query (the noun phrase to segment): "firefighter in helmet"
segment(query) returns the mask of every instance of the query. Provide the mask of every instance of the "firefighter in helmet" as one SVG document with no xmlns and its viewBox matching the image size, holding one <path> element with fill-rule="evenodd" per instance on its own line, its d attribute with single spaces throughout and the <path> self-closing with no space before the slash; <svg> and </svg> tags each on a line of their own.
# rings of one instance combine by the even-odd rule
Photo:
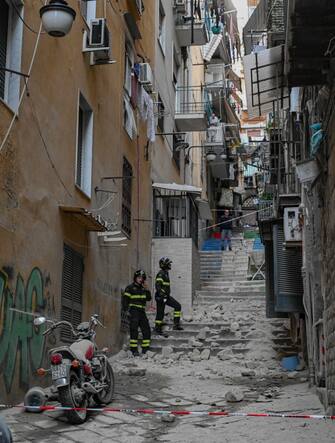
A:
<svg viewBox="0 0 335 443">
<path fill-rule="evenodd" d="M 137 270 L 134 274 L 133 283 L 126 287 L 124 294 L 125 300 L 125 307 L 129 309 L 130 342 L 130 350 L 134 356 L 139 356 L 138 347 L 138 329 L 140 328 L 142 335 L 142 340 L 141 344 L 142 350 L 142 354 L 145 354 L 148 350 L 150 346 L 151 332 L 149 322 L 145 312 L 146 302 L 151 300 L 151 294 L 146 283 L 146 273 L 142 270 Z"/>
<path fill-rule="evenodd" d="M 159 262 L 160 270 L 156 276 L 155 285 L 156 292 L 155 297 L 157 308 L 154 331 L 160 335 L 164 335 L 162 328 L 163 321 L 165 308 L 166 305 L 170 307 L 174 308 L 174 323 L 173 330 L 184 330 L 180 325 L 181 313 L 181 307 L 180 303 L 171 296 L 169 272 L 171 268 L 172 261 L 167 257 L 162 257 Z"/>
</svg>

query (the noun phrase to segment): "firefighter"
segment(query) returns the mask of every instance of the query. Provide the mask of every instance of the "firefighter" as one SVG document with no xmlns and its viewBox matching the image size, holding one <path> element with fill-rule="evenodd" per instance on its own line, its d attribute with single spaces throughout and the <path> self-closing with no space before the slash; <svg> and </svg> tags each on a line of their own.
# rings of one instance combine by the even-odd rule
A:
<svg viewBox="0 0 335 443">
<path fill-rule="evenodd" d="M 147 318 L 145 310 L 146 306 L 146 302 L 151 300 L 151 294 L 146 283 L 146 273 L 142 270 L 137 270 L 134 274 L 134 281 L 125 290 L 124 294 L 125 308 L 129 309 L 130 342 L 130 349 L 134 357 L 135 356 L 139 356 L 138 347 L 138 330 L 140 327 L 142 334 L 142 340 L 141 344 L 142 350 L 142 354 L 144 354 L 148 351 L 150 344 L 151 332 L 149 322 Z"/>
<path fill-rule="evenodd" d="M 173 298 L 170 294 L 170 283 L 169 272 L 168 272 L 171 268 L 172 261 L 167 257 L 162 257 L 159 262 L 160 270 L 156 277 L 155 284 L 156 292 L 155 297 L 157 306 L 157 310 L 155 322 L 155 326 L 154 330 L 157 334 L 166 336 L 165 335 L 162 330 L 165 306 L 166 305 L 174 308 L 174 323 L 173 330 L 184 330 L 180 325 L 181 313 L 181 306 L 179 302 Z"/>
</svg>

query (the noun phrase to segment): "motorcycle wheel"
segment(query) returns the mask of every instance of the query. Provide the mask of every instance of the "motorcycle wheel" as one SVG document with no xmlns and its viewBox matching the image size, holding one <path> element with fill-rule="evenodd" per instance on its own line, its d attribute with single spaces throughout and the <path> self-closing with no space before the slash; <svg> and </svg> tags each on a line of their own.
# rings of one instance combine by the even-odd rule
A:
<svg viewBox="0 0 335 443">
<path fill-rule="evenodd" d="M 107 363 L 106 369 L 107 373 L 106 382 L 107 382 L 109 387 L 99 393 L 94 395 L 93 397 L 94 401 L 98 404 L 108 404 L 112 402 L 114 394 L 115 381 L 114 374 L 112 367 L 108 361 Z"/>
<path fill-rule="evenodd" d="M 79 390 L 82 391 L 80 387 L 80 381 L 78 376 L 75 371 L 71 370 L 70 373 L 70 382 L 68 386 L 60 387 L 58 391 L 59 393 L 59 401 L 63 407 L 80 408 L 85 408 L 85 410 L 73 410 L 65 411 L 65 415 L 66 415 L 70 423 L 75 424 L 80 424 L 84 423 L 86 419 L 87 413 L 86 409 L 88 405 L 88 400 L 86 394 L 80 398 L 81 392 L 79 396 Z"/>
</svg>

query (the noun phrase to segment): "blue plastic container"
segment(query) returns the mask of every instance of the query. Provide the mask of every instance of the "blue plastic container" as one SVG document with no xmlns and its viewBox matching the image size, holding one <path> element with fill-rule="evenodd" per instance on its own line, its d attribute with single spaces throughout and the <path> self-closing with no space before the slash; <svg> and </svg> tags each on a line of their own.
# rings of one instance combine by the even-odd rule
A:
<svg viewBox="0 0 335 443">
<path fill-rule="evenodd" d="M 294 356 L 284 357 L 281 361 L 281 363 L 282 367 L 288 371 L 295 371 L 297 367 L 299 364 L 299 359 L 297 355 L 292 355 Z"/>
</svg>

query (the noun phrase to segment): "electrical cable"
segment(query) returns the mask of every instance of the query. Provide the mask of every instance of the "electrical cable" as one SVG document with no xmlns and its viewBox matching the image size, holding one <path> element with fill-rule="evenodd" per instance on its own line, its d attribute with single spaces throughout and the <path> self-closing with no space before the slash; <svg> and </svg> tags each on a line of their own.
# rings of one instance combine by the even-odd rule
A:
<svg viewBox="0 0 335 443">
<path fill-rule="evenodd" d="M 31 95 L 29 93 L 28 97 L 29 99 L 29 103 L 32 111 L 33 117 L 35 121 L 43 146 L 45 150 L 50 163 L 58 179 L 66 191 L 68 195 L 72 198 L 73 196 L 67 188 L 64 182 L 61 177 L 59 172 L 51 157 L 48 147 L 44 138 L 38 118 L 36 112 Z"/>
<path fill-rule="evenodd" d="M 41 21 L 37 37 L 35 43 L 31 60 L 27 74 L 28 77 L 27 77 L 23 88 L 20 96 L 18 105 L 3 139 L 0 145 L 0 154 L 6 143 L 7 141 L 15 122 L 18 115 L 19 110 L 25 94 L 28 84 L 35 59 L 41 34 L 42 34 L 42 23 Z M 45 0 L 45 5 L 47 0 Z"/>
<path fill-rule="evenodd" d="M 9 0 L 9 1 L 11 5 L 15 11 L 18 17 L 26 27 L 29 30 L 33 33 L 37 35 L 39 34 L 39 31 L 34 30 L 23 18 L 20 13 L 20 12 L 17 8 L 17 7 L 13 1 L 14 0 Z M 41 34 L 46 34 L 46 32 L 41 32 Z"/>
</svg>

